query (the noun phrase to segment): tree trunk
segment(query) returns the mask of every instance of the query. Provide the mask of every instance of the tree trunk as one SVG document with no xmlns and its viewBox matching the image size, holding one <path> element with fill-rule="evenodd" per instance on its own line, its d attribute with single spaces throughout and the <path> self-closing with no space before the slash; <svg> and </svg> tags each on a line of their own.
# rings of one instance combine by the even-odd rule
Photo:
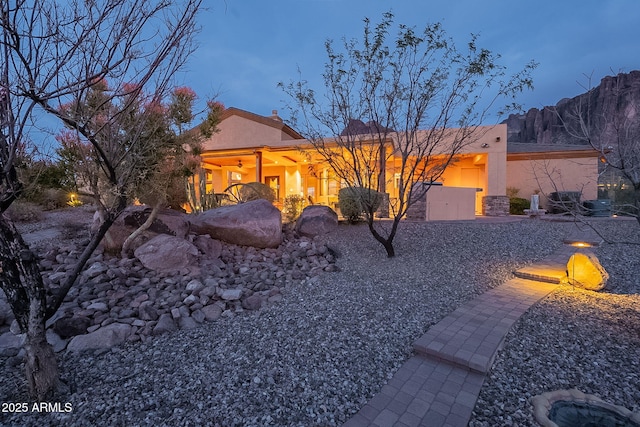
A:
<svg viewBox="0 0 640 427">
<path fill-rule="evenodd" d="M 25 371 L 30 392 L 35 399 L 44 400 L 54 389 L 58 381 L 58 370 L 55 356 L 52 346 L 47 342 L 45 333 L 46 299 L 45 290 L 36 257 L 25 243 L 13 224 L 0 214 L 0 285 L 4 291 L 22 333 L 26 333 L 25 351 L 26 355 Z"/>
<path fill-rule="evenodd" d="M 385 249 L 388 258 L 391 258 L 395 257 L 395 251 L 393 245 L 393 240 L 395 236 L 397 229 L 399 218 L 394 218 L 391 231 L 387 237 L 388 238 L 383 237 L 375 228 L 374 224 L 373 215 L 367 215 L 367 222 L 369 229 L 371 233 L 377 241 L 381 243 Z"/>
<path fill-rule="evenodd" d="M 150 214 L 146 221 L 137 229 L 130 235 L 127 238 L 124 242 L 121 251 L 121 258 L 129 258 L 129 251 L 130 247 L 134 240 L 152 225 L 157 216 L 159 211 L 163 204 L 163 202 L 159 201 L 154 205 Z"/>
<path fill-rule="evenodd" d="M 45 400 L 53 393 L 58 382 L 58 369 L 56 357 L 53 349 L 46 339 L 44 308 L 38 303 L 33 305 L 38 305 L 32 309 L 24 347 L 26 355 L 25 364 L 25 374 L 31 395 L 41 401 Z"/>
<path fill-rule="evenodd" d="M 640 225 L 640 183 L 634 183 L 634 203 L 636 210 L 635 215 L 636 213 L 636 219 L 639 225 Z"/>
</svg>

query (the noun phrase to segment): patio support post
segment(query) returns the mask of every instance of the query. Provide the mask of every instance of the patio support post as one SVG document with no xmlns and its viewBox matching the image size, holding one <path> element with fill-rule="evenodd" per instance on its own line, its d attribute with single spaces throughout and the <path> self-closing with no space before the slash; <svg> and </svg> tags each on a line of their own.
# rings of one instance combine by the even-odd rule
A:
<svg viewBox="0 0 640 427">
<path fill-rule="evenodd" d="M 255 152 L 256 166 L 256 182 L 262 182 L 262 153 L 261 151 L 257 151 Z"/>
</svg>

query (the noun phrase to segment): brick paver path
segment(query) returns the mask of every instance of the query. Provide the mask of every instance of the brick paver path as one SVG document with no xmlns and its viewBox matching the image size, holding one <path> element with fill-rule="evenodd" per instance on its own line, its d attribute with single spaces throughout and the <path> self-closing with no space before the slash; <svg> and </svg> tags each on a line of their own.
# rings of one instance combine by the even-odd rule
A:
<svg viewBox="0 0 640 427">
<path fill-rule="evenodd" d="M 481 295 L 459 308 L 432 327 L 414 343 L 415 354 L 398 370 L 388 384 L 352 418 L 345 423 L 345 427 L 372 426 L 376 427 L 393 426 L 463 427 L 467 425 L 484 380 L 507 333 L 522 314 L 538 301 L 550 293 L 565 275 L 566 262 L 576 248 L 565 246 L 540 262 L 515 272 L 517 277 Z M 591 242 L 597 244 L 597 240 L 591 236 Z"/>
</svg>

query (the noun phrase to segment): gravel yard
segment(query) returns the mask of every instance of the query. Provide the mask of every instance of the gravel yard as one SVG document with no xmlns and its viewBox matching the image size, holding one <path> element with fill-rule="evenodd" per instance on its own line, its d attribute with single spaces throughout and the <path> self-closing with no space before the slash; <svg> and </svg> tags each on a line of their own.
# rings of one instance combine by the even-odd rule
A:
<svg viewBox="0 0 640 427">
<path fill-rule="evenodd" d="M 528 399 L 533 396 L 554 390 L 576 388 L 585 393 L 596 395 L 610 403 L 623 406 L 635 412 L 640 412 L 640 302 L 640 246 L 606 244 L 594 250 L 610 275 L 609 284 L 604 292 L 590 292 L 563 286 L 533 307 L 523 316 L 508 335 L 503 349 L 499 354 L 483 386 L 469 426 L 473 427 L 502 425 L 507 426 L 536 426 Z M 620 226 L 610 221 L 595 223 L 611 240 L 640 242 L 640 229 L 635 221 L 629 221 Z"/>
<path fill-rule="evenodd" d="M 523 220 L 509 223 L 403 223 L 396 239 L 396 259 L 386 259 L 381 245 L 373 240 L 365 226 L 340 225 L 338 231 L 324 238 L 339 254 L 340 272 L 326 273 L 303 283 L 292 283 L 283 290 L 283 302 L 266 309 L 217 320 L 196 329 L 157 337 L 146 343 L 128 344 L 103 352 L 61 356 L 61 376 L 67 387 L 50 401 L 72 404 L 70 413 L 20 414 L 0 413 L 0 425 L 39 426 L 105 425 L 318 426 L 341 425 L 373 396 L 411 354 L 413 341 L 439 320 L 465 302 L 508 279 L 512 271 L 554 251 L 576 226 L 570 223 Z M 562 287 L 528 312 L 511 332 L 480 395 L 470 426 L 533 425 L 528 397 L 559 388 L 575 387 L 638 411 L 640 394 L 637 388 L 640 357 L 640 285 L 636 271 L 640 271 L 639 247 L 606 245 L 596 251 L 611 276 L 608 293 L 592 293 Z M 3 363 L 0 402 L 28 402 L 22 371 Z M 639 226 L 634 222 L 598 221 L 626 239 L 640 240 Z"/>
</svg>

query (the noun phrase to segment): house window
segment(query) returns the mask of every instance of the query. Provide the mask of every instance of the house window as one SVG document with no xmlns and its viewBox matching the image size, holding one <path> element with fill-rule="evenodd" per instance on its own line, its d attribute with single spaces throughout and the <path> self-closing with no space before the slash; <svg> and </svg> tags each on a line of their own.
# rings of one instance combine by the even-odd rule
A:
<svg viewBox="0 0 640 427">
<path fill-rule="evenodd" d="M 340 182 L 334 171 L 330 169 L 324 169 L 321 175 L 320 182 L 320 196 L 336 196 L 341 186 Z"/>
<path fill-rule="evenodd" d="M 228 185 L 230 186 L 234 184 L 241 183 L 242 179 L 242 175 L 238 172 L 234 172 L 230 171 L 228 173 Z"/>
</svg>

